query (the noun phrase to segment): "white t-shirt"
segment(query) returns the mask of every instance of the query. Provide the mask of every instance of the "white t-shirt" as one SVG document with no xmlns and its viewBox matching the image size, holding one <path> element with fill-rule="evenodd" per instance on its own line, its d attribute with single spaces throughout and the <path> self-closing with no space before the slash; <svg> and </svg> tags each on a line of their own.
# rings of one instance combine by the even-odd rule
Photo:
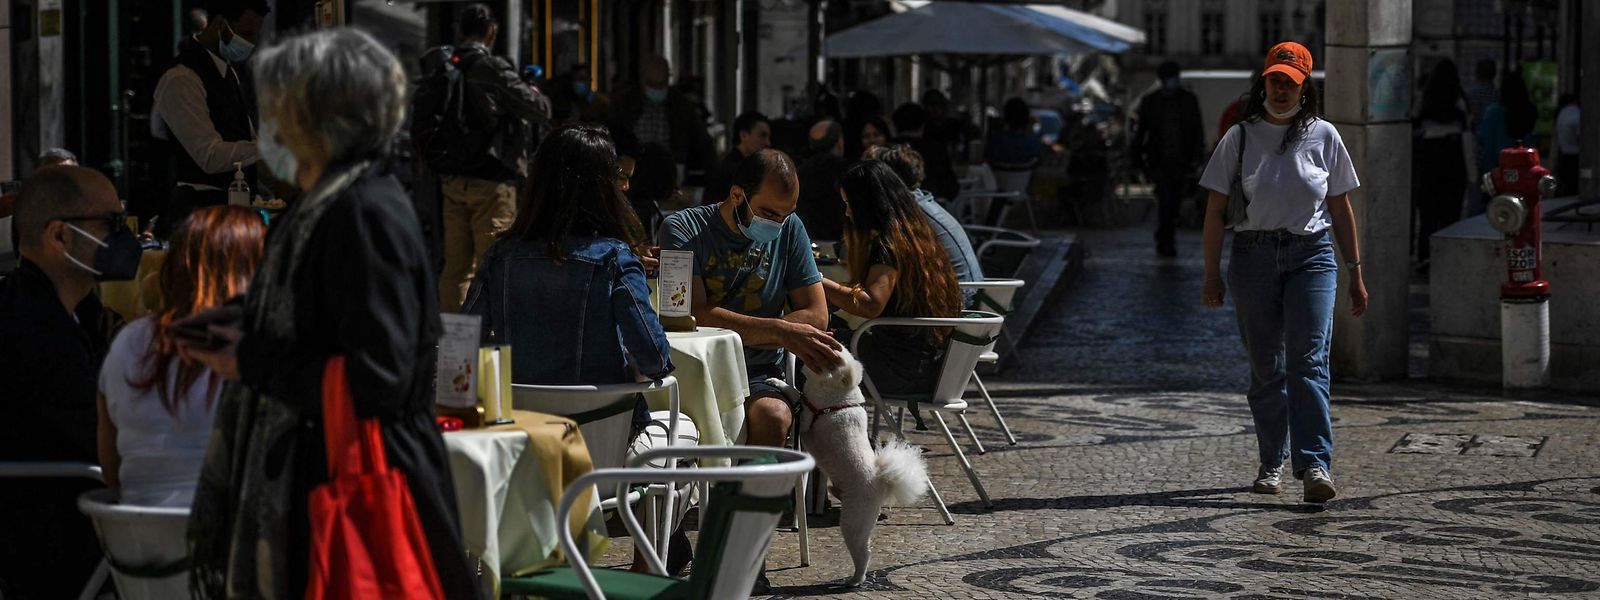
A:
<svg viewBox="0 0 1600 600">
<path fill-rule="evenodd" d="M 146 317 L 127 324 L 113 341 L 100 373 L 98 390 L 105 395 L 109 418 L 117 429 L 116 447 L 121 459 L 119 474 L 122 502 L 136 505 L 186 508 L 190 506 L 210 435 L 217 394 L 208 397 L 210 371 L 203 372 L 178 405 L 177 415 L 167 412 L 155 388 L 145 391 L 137 389 L 132 382 L 146 379 L 151 371 L 147 353 L 154 328 L 153 319 Z M 173 364 L 168 374 L 168 390 L 176 387 L 177 366 Z M 215 391 L 220 394 L 220 382 Z"/>
<path fill-rule="evenodd" d="M 1360 185 L 1348 152 L 1334 125 L 1318 118 L 1312 123 L 1302 139 L 1280 154 L 1279 149 L 1288 126 L 1272 124 L 1262 120 L 1244 124 L 1245 142 L 1241 180 L 1249 204 L 1245 220 L 1235 230 L 1283 230 L 1302 235 L 1316 233 L 1326 229 L 1332 224 L 1326 209 L 1326 198 L 1347 193 Z M 1241 126 L 1229 129 L 1219 142 L 1200 180 L 1200 186 L 1227 196 L 1236 167 Z"/>
</svg>

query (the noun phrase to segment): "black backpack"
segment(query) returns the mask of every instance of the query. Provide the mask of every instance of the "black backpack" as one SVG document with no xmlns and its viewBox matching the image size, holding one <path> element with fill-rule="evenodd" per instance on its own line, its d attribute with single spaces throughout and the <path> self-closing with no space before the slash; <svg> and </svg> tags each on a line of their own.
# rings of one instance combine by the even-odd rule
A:
<svg viewBox="0 0 1600 600">
<path fill-rule="evenodd" d="M 474 114 L 473 104 L 466 99 L 472 90 L 466 75 L 473 65 L 486 54 L 479 52 L 460 52 L 448 45 L 429 49 L 421 59 L 422 75 L 412 100 L 411 138 L 416 146 L 417 156 L 436 172 L 443 174 L 470 174 L 483 163 L 486 149 L 494 133 L 494 119 Z"/>
</svg>

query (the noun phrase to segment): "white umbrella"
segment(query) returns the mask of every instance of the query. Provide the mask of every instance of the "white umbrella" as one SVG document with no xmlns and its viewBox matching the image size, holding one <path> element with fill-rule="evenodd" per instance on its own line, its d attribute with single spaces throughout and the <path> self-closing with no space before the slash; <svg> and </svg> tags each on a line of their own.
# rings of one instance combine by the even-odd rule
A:
<svg viewBox="0 0 1600 600">
<path fill-rule="evenodd" d="M 910 11 L 885 16 L 828 36 L 824 53 L 831 58 L 874 57 L 931 54 L 978 55 L 1039 55 L 1098 51 L 1120 53 L 1146 40 L 1142 31 L 1104 18 L 1060 6 L 1040 5 L 990 4 L 965 2 L 933 2 Z"/>
</svg>

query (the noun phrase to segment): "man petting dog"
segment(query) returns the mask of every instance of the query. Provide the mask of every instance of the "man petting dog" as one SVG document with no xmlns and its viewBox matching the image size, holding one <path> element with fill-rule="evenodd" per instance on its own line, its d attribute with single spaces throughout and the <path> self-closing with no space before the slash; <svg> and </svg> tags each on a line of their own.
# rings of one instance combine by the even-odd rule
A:
<svg viewBox="0 0 1600 600">
<path fill-rule="evenodd" d="M 738 165 L 728 195 L 717 203 L 686 209 L 667 218 L 662 226 L 661 245 L 664 250 L 681 250 L 694 252 L 692 314 L 698 324 L 737 331 L 745 345 L 750 394 L 745 403 L 747 445 L 784 446 L 795 410 L 785 395 L 767 382 L 767 378 L 783 378 L 786 350 L 817 371 L 842 366 L 841 344 L 827 333 L 828 309 L 809 238 L 800 218 L 792 216 L 797 207 L 799 185 L 794 164 L 784 153 L 769 148 L 749 155 Z"/>
</svg>

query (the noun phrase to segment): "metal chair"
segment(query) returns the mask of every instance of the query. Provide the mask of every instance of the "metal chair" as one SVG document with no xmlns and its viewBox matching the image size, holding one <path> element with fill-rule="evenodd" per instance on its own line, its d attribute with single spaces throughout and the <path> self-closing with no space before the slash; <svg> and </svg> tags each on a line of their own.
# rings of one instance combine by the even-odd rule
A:
<svg viewBox="0 0 1600 600">
<path fill-rule="evenodd" d="M 991 277 L 1015 277 L 1030 254 L 1043 243 L 1038 238 L 1022 232 L 1003 228 L 978 225 L 966 225 L 964 227 L 985 275 Z"/>
<path fill-rule="evenodd" d="M 0 461 L 0 479 L 11 478 L 44 478 L 85 479 L 103 484 L 103 475 L 101 466 L 87 463 L 60 461 Z M 106 580 L 110 575 L 110 565 L 103 559 L 93 572 L 84 587 L 76 597 L 80 600 L 92 600 L 104 585 Z"/>
<path fill-rule="evenodd" d="M 571 567 L 545 569 L 523 577 L 501 579 L 501 593 L 562 599 L 583 598 L 594 599 L 747 598 L 766 556 L 779 515 L 793 503 L 791 494 L 797 480 L 816 466 L 813 459 L 804 453 L 782 448 L 749 446 L 673 447 L 643 452 L 629 461 L 630 469 L 599 469 L 581 477 L 564 493 L 556 513 L 559 520 L 568 519 L 576 500 L 592 485 L 614 485 L 618 495 L 633 482 L 652 481 L 666 484 L 691 481 L 714 482 L 702 512 L 695 565 L 687 579 L 666 577 L 664 564 L 632 513 L 622 510 L 622 520 L 653 573 L 603 569 L 596 571 L 589 567 L 569 528 L 559 528 L 558 537 Z M 748 459 L 745 465 L 674 470 L 641 469 L 636 467 L 661 458 L 713 458 Z"/>
<path fill-rule="evenodd" d="M 991 311 L 1002 316 L 1009 316 L 1014 310 L 1013 300 L 1015 295 L 1027 282 L 1017 279 L 999 279 L 987 278 L 981 282 L 964 282 L 958 283 L 963 290 L 975 290 L 972 308 Z M 1005 435 L 1009 445 L 1016 445 L 1017 440 L 1002 416 L 978 373 L 974 371 L 972 378 L 986 403 Z M 998 363 L 1000 356 L 998 352 L 992 349 L 979 356 L 979 362 L 992 364 Z M 1013 351 L 1015 343 L 1003 327 L 999 333 Z M 981 444 L 977 445 L 980 454 L 986 453 Z"/>
<path fill-rule="evenodd" d="M 851 351 L 859 356 L 859 345 L 865 334 L 874 328 L 883 326 L 929 328 L 952 328 L 947 337 L 944 359 L 933 390 L 930 394 L 887 396 L 879 393 L 869 370 L 863 377 L 864 386 L 876 409 L 873 420 L 873 438 L 877 438 L 879 417 L 887 417 L 894 425 L 896 437 L 904 439 L 902 419 L 889 413 L 887 402 L 894 401 L 909 407 L 924 407 L 934 414 L 941 430 L 973 487 L 988 509 L 993 505 L 980 479 L 943 418 L 942 413 L 953 412 L 966 428 L 971 431 L 963 412 L 969 406 L 963 398 L 967 385 L 982 354 L 991 351 L 1005 320 L 998 314 L 981 311 L 965 311 L 960 318 L 882 318 L 869 320 L 856 329 L 851 341 Z M 930 480 L 930 491 L 947 524 L 954 524 L 954 520 L 937 489 Z"/>
<path fill-rule="evenodd" d="M 1030 188 L 1034 170 L 1031 168 L 1023 170 L 995 169 L 994 174 L 999 192 L 1017 194 L 1008 199 L 991 225 L 1003 226 L 1007 223 L 1006 219 L 1015 204 L 1020 202 L 1026 210 L 1030 226 L 1030 231 L 1038 231 Z"/>
<path fill-rule="evenodd" d="M 670 375 L 659 380 L 636 383 L 590 385 L 545 385 L 513 384 L 512 389 L 513 408 L 567 417 L 577 422 L 583 435 L 594 467 L 598 469 L 622 467 L 627 462 L 626 455 L 631 445 L 630 435 L 636 399 L 640 394 L 666 389 L 669 395 L 668 426 L 667 440 L 669 448 L 678 437 L 679 422 L 681 418 L 679 388 L 676 378 Z M 678 515 L 676 510 L 656 510 L 651 506 L 651 528 L 658 537 L 662 561 L 666 561 L 669 544 L 664 543 Z M 652 491 L 647 489 L 643 493 L 623 491 L 622 495 L 612 496 L 609 489 L 600 489 L 599 496 L 602 510 L 615 510 L 631 504 Z M 677 506 L 677 489 L 656 490 L 655 496 L 663 498 L 666 508 Z M 670 461 L 664 468 L 671 470 L 676 468 L 676 461 Z M 619 513 L 630 513 L 625 508 Z"/>
<path fill-rule="evenodd" d="M 118 503 L 113 489 L 98 489 L 86 493 L 78 498 L 78 508 L 92 520 L 119 596 L 123 600 L 160 600 L 185 597 L 189 594 L 189 566 L 187 529 L 190 512 L 188 508 L 146 507 Z"/>
</svg>

